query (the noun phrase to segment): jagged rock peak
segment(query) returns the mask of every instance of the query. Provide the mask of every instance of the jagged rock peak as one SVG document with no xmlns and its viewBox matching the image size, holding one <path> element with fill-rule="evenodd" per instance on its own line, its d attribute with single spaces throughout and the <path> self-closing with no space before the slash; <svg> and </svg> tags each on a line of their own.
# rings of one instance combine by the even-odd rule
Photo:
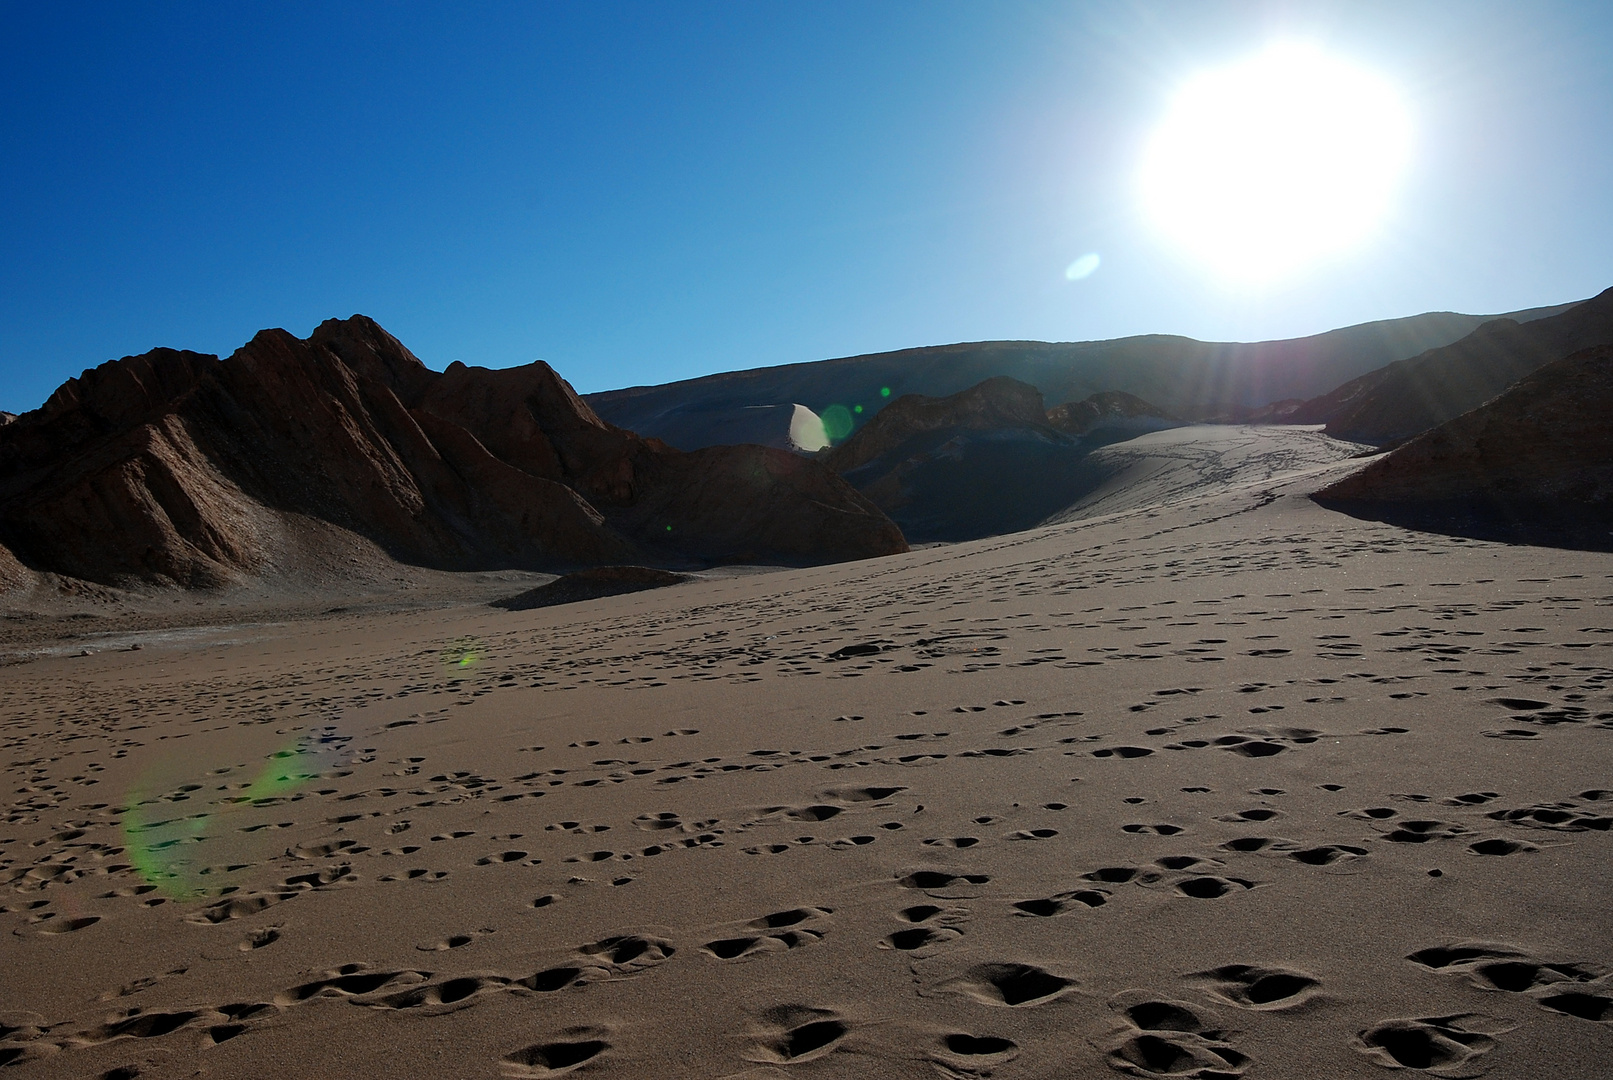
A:
<svg viewBox="0 0 1613 1080">
<path fill-rule="evenodd" d="M 0 542 L 30 567 L 99 582 L 213 586 L 273 575 L 294 587 L 347 571 L 356 544 L 377 558 L 445 569 L 557 569 L 635 562 L 687 565 L 723 561 L 824 562 L 904 551 L 907 544 L 894 524 L 823 465 L 763 447 L 713 448 L 688 455 L 603 422 L 546 363 L 496 371 L 462 366 L 436 374 L 372 319 L 357 316 L 324 322 L 305 340 L 278 328 L 261 331 L 227 359 L 163 349 L 106 364 L 64 384 L 44 407 L 0 428 Z"/>
</svg>

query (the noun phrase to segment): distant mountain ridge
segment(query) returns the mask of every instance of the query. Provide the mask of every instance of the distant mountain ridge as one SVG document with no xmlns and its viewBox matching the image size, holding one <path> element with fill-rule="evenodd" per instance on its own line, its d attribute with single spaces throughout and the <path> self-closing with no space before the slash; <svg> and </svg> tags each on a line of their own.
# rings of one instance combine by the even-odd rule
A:
<svg viewBox="0 0 1613 1080">
<path fill-rule="evenodd" d="M 803 405 L 820 414 L 839 404 L 865 424 L 891 401 L 912 392 L 939 399 L 996 376 L 1007 376 L 1036 387 L 1048 402 L 1065 403 L 1112 390 L 1135 395 L 1186 421 L 1222 417 L 1242 421 L 1270 402 L 1309 400 L 1383 366 L 1458 340 L 1497 317 L 1438 312 L 1348 327 L 1305 338 L 1255 343 L 1208 343 L 1182 337 L 1152 335 L 1093 342 L 992 341 L 936 346 L 717 374 L 656 386 L 640 386 L 585 395 L 585 400 L 605 420 L 685 449 L 756 439 L 765 406 Z M 1513 312 L 1508 317 L 1525 322 L 1569 309 L 1572 304 Z"/>
<path fill-rule="evenodd" d="M 623 562 L 832 561 L 906 550 L 900 530 L 854 490 L 813 460 L 757 446 L 718 447 L 686 454 L 601 421 L 545 363 L 494 371 L 457 364 L 433 373 L 372 319 L 325 321 L 304 341 L 282 330 L 263 330 L 228 359 L 166 349 L 107 363 L 63 385 L 42 407 L 0 427 L 0 550 L 0 574 L 15 576 L 14 564 L 107 584 L 154 583 L 211 587 L 268 576 L 313 582 L 364 556 L 366 542 L 396 561 L 443 569 L 559 569 Z"/>
</svg>

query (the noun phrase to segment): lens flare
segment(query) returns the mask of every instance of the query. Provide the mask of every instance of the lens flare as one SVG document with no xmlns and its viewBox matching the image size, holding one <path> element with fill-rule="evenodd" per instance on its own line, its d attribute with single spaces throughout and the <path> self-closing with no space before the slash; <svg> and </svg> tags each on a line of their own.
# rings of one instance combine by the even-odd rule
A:
<svg viewBox="0 0 1613 1080">
<path fill-rule="evenodd" d="M 485 647 L 481 641 L 473 637 L 455 639 L 445 647 L 442 653 L 442 661 L 448 677 L 458 679 L 471 675 L 485 656 Z M 671 531 L 671 526 L 667 526 L 667 531 Z"/>
<path fill-rule="evenodd" d="M 1091 276 L 1099 267 L 1101 263 L 1100 256 L 1096 253 L 1088 253 L 1081 256 L 1069 264 L 1064 273 L 1065 278 L 1070 281 L 1079 281 Z"/>
<path fill-rule="evenodd" d="M 805 406 L 798 403 L 793 405 L 793 410 L 789 432 L 789 440 L 795 449 L 808 453 L 814 453 L 827 447 L 830 443 L 822 418 Z"/>
<path fill-rule="evenodd" d="M 291 793 L 318 774 L 311 766 L 313 752 L 306 736 L 299 737 L 270 756 L 266 764 L 238 796 L 221 799 L 221 810 L 158 819 L 161 804 L 177 806 L 189 801 L 192 793 L 203 790 L 202 784 L 185 783 L 159 795 L 140 785 L 130 792 L 121 822 L 127 859 L 142 879 L 172 899 L 191 899 L 217 891 L 218 882 L 200 880 L 209 870 L 190 850 L 207 839 L 210 825 L 220 816 L 241 808 L 269 803 Z"/>
<path fill-rule="evenodd" d="M 854 425 L 852 413 L 845 405 L 834 404 L 827 407 L 822 414 L 822 420 L 826 436 L 832 442 L 839 442 L 850 434 Z"/>
</svg>

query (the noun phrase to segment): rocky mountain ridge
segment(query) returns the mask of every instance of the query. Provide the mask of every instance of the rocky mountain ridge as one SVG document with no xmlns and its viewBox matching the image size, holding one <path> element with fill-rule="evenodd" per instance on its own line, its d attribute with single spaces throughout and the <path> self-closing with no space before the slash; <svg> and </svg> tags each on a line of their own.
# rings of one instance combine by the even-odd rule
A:
<svg viewBox="0 0 1613 1080">
<path fill-rule="evenodd" d="M 820 464 L 786 452 L 751 446 L 715 447 L 688 455 L 603 422 L 546 363 L 494 371 L 456 364 L 434 373 L 371 319 L 326 321 L 303 341 L 282 330 L 265 330 L 227 359 L 167 349 L 108 363 L 64 384 L 45 405 L 0 428 L 0 542 L 10 563 L 100 583 L 219 586 L 262 577 L 294 578 L 311 567 L 352 559 L 356 544 L 403 563 L 446 569 L 509 567 L 549 570 L 627 561 L 676 565 L 720 561 L 827 562 L 906 550 L 898 528 Z"/>
<path fill-rule="evenodd" d="M 1389 364 L 1459 340 L 1495 317 L 1438 312 L 1347 327 L 1303 338 L 1252 343 L 1204 342 L 1180 336 L 1152 335 L 1087 342 L 987 341 L 934 346 L 723 373 L 654 386 L 631 387 L 586 395 L 587 402 L 607 421 L 685 449 L 748 441 L 770 441 L 765 411 L 769 406 L 787 414 L 792 402 L 824 415 L 839 406 L 849 427 L 861 426 L 905 394 L 947 397 L 995 376 L 1008 376 L 1036 387 L 1049 402 L 1068 402 L 1106 391 L 1124 391 L 1188 421 L 1281 422 L 1255 413 L 1274 402 L 1303 402 Z M 1572 304 L 1513 312 L 1508 316 L 1524 323 L 1571 309 Z"/>
<path fill-rule="evenodd" d="M 1361 516 L 1439 531 L 1524 542 L 1613 550 L 1613 385 L 1613 345 L 1601 345 L 1539 367 L 1501 395 L 1414 438 L 1313 496 L 1320 503 Z"/>
<path fill-rule="evenodd" d="M 1285 423 L 1325 423 L 1327 434 L 1349 441 L 1386 445 L 1410 438 L 1481 405 L 1538 368 L 1589 347 L 1613 343 L 1613 288 L 1568 310 L 1524 323 L 1513 319 L 1492 320 L 1458 341 L 1366 373 L 1290 411 Z"/>
</svg>

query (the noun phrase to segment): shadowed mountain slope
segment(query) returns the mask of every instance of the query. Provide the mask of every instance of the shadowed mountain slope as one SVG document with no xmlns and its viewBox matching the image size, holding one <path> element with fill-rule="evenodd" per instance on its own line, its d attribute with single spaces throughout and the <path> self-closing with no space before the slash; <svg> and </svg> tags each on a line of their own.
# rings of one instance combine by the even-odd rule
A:
<svg viewBox="0 0 1613 1080">
<path fill-rule="evenodd" d="M 861 496 L 815 462 L 761 447 L 716 447 L 688 455 L 603 422 L 545 363 L 490 372 L 457 364 L 433 373 L 373 320 L 356 317 L 325 322 L 305 341 L 280 330 L 265 330 L 227 359 L 163 349 L 102 365 L 63 385 L 44 406 L 0 428 L 0 542 L 31 568 L 104 583 L 151 582 L 210 587 L 262 576 L 303 582 L 341 571 L 357 537 L 400 562 L 445 569 L 559 569 L 603 563 L 750 560 L 821 562 L 906 550 L 900 532 Z"/>
<path fill-rule="evenodd" d="M 718 374 L 680 382 L 590 394 L 585 399 L 603 419 L 685 449 L 756 439 L 761 406 L 799 403 L 821 415 L 834 406 L 861 407 L 864 424 L 893 400 L 910 393 L 943 398 L 995 376 L 1009 376 L 1036 387 L 1048 401 L 1067 402 L 1110 390 L 1136 395 L 1183 419 L 1250 418 L 1244 411 L 1285 399 L 1307 400 L 1382 366 L 1455 341 L 1496 317 L 1440 312 L 1358 325 L 1304 338 L 1258 343 L 1206 343 L 1183 337 L 1152 335 L 1093 342 L 992 341 L 937 346 Z M 1523 322 L 1565 310 L 1568 305 L 1512 313 L 1511 317 Z"/>
<path fill-rule="evenodd" d="M 1593 348 L 1538 368 L 1502 395 L 1415 438 L 1313 496 L 1320 503 L 1358 516 L 1442 532 L 1539 544 L 1613 551 L 1613 344 Z"/>
<path fill-rule="evenodd" d="M 1456 342 L 1366 374 L 1306 403 L 1288 416 L 1291 423 L 1325 423 L 1328 434 L 1347 440 L 1382 445 L 1409 438 L 1480 405 L 1539 367 L 1591 346 L 1613 343 L 1613 293 L 1611 289 L 1564 312 L 1524 323 L 1509 319 L 1493 320 Z"/>
<path fill-rule="evenodd" d="M 1106 393 L 1047 411 L 1037 388 L 1009 377 L 996 377 L 943 399 L 909 394 L 895 401 L 822 459 L 894 519 L 913 541 L 961 540 L 1016 531 L 1034 526 L 1080 497 L 1093 482 L 1079 464 L 1095 447 L 1177 423 L 1146 402 L 1129 395 Z"/>
</svg>

